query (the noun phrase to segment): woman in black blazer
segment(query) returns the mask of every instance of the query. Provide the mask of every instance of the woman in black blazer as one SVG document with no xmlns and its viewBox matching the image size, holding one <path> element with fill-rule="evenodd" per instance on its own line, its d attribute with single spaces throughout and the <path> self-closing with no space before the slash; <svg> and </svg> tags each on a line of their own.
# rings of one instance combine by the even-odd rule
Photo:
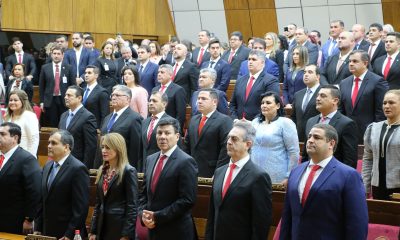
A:
<svg viewBox="0 0 400 240">
<path fill-rule="evenodd" d="M 28 99 L 30 103 L 32 103 L 33 91 L 33 85 L 31 81 L 25 78 L 25 65 L 21 63 L 16 63 L 18 64 L 15 64 L 11 72 L 14 78 L 13 79 L 8 81 L 6 89 L 6 104 L 8 104 L 9 98 L 9 94 L 12 90 L 17 89 L 19 89 L 25 91 L 28 96 Z"/>
<path fill-rule="evenodd" d="M 118 70 L 118 65 L 116 60 L 115 62 L 114 53 L 114 47 L 112 42 L 104 42 L 101 48 L 101 52 L 99 58 L 97 58 L 94 64 L 96 66 L 99 68 L 100 72 L 98 79 L 98 83 L 104 88 L 106 89 L 109 95 L 111 95 L 112 89 L 118 82 L 117 72 Z"/>
<path fill-rule="evenodd" d="M 135 239 L 135 232 L 138 198 L 138 189 L 137 172 L 135 168 L 128 164 L 128 160 L 125 141 L 123 137 L 117 133 L 110 133 L 103 136 L 101 140 L 101 148 L 103 160 L 103 165 L 99 168 L 96 182 L 97 186 L 96 197 L 96 203 L 92 219 L 91 228 L 90 240 L 96 240 L 121 239 L 126 240 L 131 239 Z"/>
</svg>

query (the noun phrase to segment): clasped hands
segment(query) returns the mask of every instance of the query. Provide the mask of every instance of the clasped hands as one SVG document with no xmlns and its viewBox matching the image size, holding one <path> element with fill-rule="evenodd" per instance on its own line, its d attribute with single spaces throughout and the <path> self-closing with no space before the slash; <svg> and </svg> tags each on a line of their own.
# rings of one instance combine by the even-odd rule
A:
<svg viewBox="0 0 400 240">
<path fill-rule="evenodd" d="M 143 210 L 142 216 L 142 220 L 144 224 L 148 229 L 152 229 L 155 228 L 155 225 L 154 212 L 146 210 Z"/>
</svg>

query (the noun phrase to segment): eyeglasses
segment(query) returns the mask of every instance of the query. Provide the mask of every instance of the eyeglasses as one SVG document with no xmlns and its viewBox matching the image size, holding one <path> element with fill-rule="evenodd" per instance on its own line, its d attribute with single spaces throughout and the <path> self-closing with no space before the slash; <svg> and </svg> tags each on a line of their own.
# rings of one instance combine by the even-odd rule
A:
<svg viewBox="0 0 400 240">
<path fill-rule="evenodd" d="M 118 94 L 114 93 L 110 95 L 112 96 L 110 97 L 120 97 L 124 96 L 128 97 L 129 96 L 122 94 Z"/>
</svg>

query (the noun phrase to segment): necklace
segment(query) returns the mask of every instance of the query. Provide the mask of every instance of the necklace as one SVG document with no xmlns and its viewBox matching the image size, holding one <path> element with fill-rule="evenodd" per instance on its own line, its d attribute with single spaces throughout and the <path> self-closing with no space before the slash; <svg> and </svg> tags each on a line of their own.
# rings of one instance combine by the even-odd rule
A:
<svg viewBox="0 0 400 240">
<path fill-rule="evenodd" d="M 392 124 L 389 124 L 387 120 L 386 121 L 386 125 L 387 123 L 386 130 L 382 139 L 381 146 L 382 151 L 381 152 L 381 156 L 383 159 L 384 155 L 384 147 L 385 139 L 388 133 L 388 132 L 392 126 L 397 124 L 400 123 L 400 120 L 397 121 Z"/>
</svg>

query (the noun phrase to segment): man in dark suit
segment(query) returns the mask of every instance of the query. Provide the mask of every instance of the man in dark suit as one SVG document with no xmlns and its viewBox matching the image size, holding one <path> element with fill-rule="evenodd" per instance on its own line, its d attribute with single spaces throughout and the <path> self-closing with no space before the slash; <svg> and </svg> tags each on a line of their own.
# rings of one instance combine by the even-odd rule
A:
<svg viewBox="0 0 400 240">
<path fill-rule="evenodd" d="M 93 58 L 98 58 L 100 56 L 100 52 L 99 49 L 95 48 L 95 42 L 93 36 L 90 36 L 90 35 L 84 38 L 84 47 L 91 51 L 93 56 Z"/>
<path fill-rule="evenodd" d="M 117 61 L 117 69 L 118 67 L 117 73 L 118 83 L 120 84 L 124 84 L 123 77 L 121 76 L 122 68 L 129 65 L 133 65 L 136 66 L 137 62 L 132 56 L 132 50 L 131 48 L 127 46 L 123 46 L 120 51 L 122 56 L 123 57 L 118 58 Z"/>
<path fill-rule="evenodd" d="M 237 79 L 238 74 L 241 63 L 248 58 L 250 50 L 250 49 L 243 45 L 243 36 L 241 32 L 237 31 L 230 33 L 230 38 L 229 42 L 230 48 L 229 50 L 225 51 L 221 58 L 230 64 L 231 68 L 231 79 Z"/>
<path fill-rule="evenodd" d="M 6 78 L 5 79 L 4 84 L 7 85 L 7 81 L 10 80 L 14 79 L 12 72 L 13 66 L 17 63 L 21 63 L 25 65 L 25 75 L 28 80 L 32 81 L 32 79 L 36 76 L 37 72 L 37 68 L 35 62 L 35 61 L 32 55 L 23 51 L 23 44 L 19 38 L 15 36 L 12 40 L 12 48 L 14 49 L 15 53 L 7 57 L 5 68 L 5 74 Z"/>
<path fill-rule="evenodd" d="M 370 58 L 370 64 L 373 66 L 374 63 L 377 58 L 381 56 L 386 55 L 385 44 L 381 39 L 383 28 L 381 24 L 377 23 L 374 23 L 369 26 L 369 35 L 368 35 L 370 42 L 371 42 L 368 50 L 368 54 Z"/>
<path fill-rule="evenodd" d="M 110 108 L 110 98 L 106 89 L 99 85 L 97 81 L 99 74 L 100 69 L 93 65 L 86 66 L 85 75 L 86 88 L 84 89 L 84 93 L 82 103 L 86 109 L 92 113 L 95 116 L 98 127 L 102 126 L 103 121 L 105 117 L 109 114 Z"/>
<path fill-rule="evenodd" d="M 303 82 L 308 87 L 295 93 L 293 102 L 292 107 L 293 108 L 291 118 L 296 125 L 299 139 L 300 142 L 304 142 L 306 138 L 305 137 L 305 129 L 308 119 L 315 116 L 319 113 L 316 108 L 316 98 L 320 89 L 320 75 L 319 68 L 313 64 L 309 64 L 304 68 Z"/>
<path fill-rule="evenodd" d="M 198 37 L 199 44 L 200 46 L 194 49 L 192 53 L 191 62 L 195 64 L 196 64 L 197 67 L 201 67 L 202 64 L 210 60 L 209 46 L 210 38 L 210 33 L 209 31 L 204 29 L 199 32 Z"/>
<path fill-rule="evenodd" d="M 93 114 L 83 107 L 82 103 L 83 91 L 80 87 L 73 85 L 68 88 L 65 97 L 65 104 L 69 110 L 65 112 L 61 115 L 60 122 L 58 128 L 61 129 L 67 130 L 71 133 L 75 140 L 73 149 L 71 153 L 76 158 L 84 163 L 88 169 L 93 168 L 93 162 L 95 155 L 97 147 L 97 124 L 95 116 Z"/>
<path fill-rule="evenodd" d="M 85 222 L 87 216 L 89 205 L 89 174 L 87 169 L 83 163 L 71 155 L 71 151 L 74 147 L 74 140 L 72 136 L 68 131 L 63 130 L 59 130 L 52 133 L 49 138 L 48 151 L 48 155 L 52 160 L 44 165 L 41 183 L 41 205 L 35 223 L 35 233 L 55 237 L 58 239 L 73 239 L 76 230 L 80 230 L 82 238 L 87 237 Z"/>
<path fill-rule="evenodd" d="M 349 62 L 349 67 L 350 71 L 353 75 L 345 79 L 340 83 L 341 95 L 341 109 L 343 114 L 355 121 L 358 127 L 358 143 L 362 144 L 365 130 L 370 123 L 381 121 L 385 119 L 382 109 L 383 98 L 388 88 L 387 82 L 381 77 L 368 70 L 369 58 L 368 53 L 362 50 L 356 50 L 350 53 Z"/>
<path fill-rule="evenodd" d="M 17 234 L 23 234 L 32 233 L 33 228 L 32 223 L 33 219 L 36 215 L 40 198 L 40 185 L 41 171 L 37 159 L 27 151 L 18 146 L 21 139 L 21 128 L 15 123 L 7 122 L 0 125 L 0 191 L 3 195 L 0 198 L 0 232 L 5 232 Z"/>
<path fill-rule="evenodd" d="M 380 57 L 376 59 L 373 65 L 374 74 L 375 73 L 383 77 L 387 81 L 389 86 L 389 90 L 394 89 L 400 89 L 400 58 L 399 54 L 400 42 L 400 33 L 396 32 L 392 32 L 387 34 L 385 41 L 385 47 L 387 54 Z"/>
<path fill-rule="evenodd" d="M 231 74 L 231 65 L 220 57 L 221 45 L 219 40 L 218 39 L 214 39 L 210 41 L 209 45 L 208 50 L 210 54 L 210 58 L 209 61 L 204 61 L 200 68 L 200 69 L 209 68 L 213 68 L 217 73 L 217 77 L 214 84 L 213 88 L 225 92 L 228 88 L 230 82 Z"/>
<path fill-rule="evenodd" d="M 357 131 L 357 125 L 353 120 L 343 115 L 337 110 L 340 103 L 340 92 L 338 88 L 332 85 L 327 85 L 321 87 L 321 88 L 316 99 L 316 108 L 321 113 L 313 117 L 308 120 L 305 130 L 305 135 L 306 139 L 313 126 L 318 123 L 324 123 L 333 126 L 336 130 L 339 136 L 334 153 L 334 157 L 343 163 L 351 167 L 356 168 L 357 164 L 358 156 L 357 152 L 358 142 L 357 134 L 353 134 Z M 305 146 L 304 145 L 303 156 L 303 162 L 309 160 Z"/>
<path fill-rule="evenodd" d="M 252 50 L 249 54 L 249 63 L 248 65 L 250 74 L 243 77 L 237 80 L 233 94 L 231 100 L 229 108 L 233 119 L 239 119 L 244 118 L 248 120 L 253 120 L 256 115 L 260 113 L 260 95 L 268 91 L 273 91 L 278 94 L 280 93 L 279 86 L 279 79 L 269 74 L 263 72 L 265 61 L 265 53 L 257 50 Z"/>
<path fill-rule="evenodd" d="M 175 60 L 173 56 L 173 51 L 175 50 L 175 46 L 180 43 L 180 41 L 178 37 L 174 36 L 172 36 L 168 44 L 163 45 L 161 48 L 161 50 L 163 50 L 163 58 L 160 60 L 159 65 L 168 64 L 173 65 L 175 64 Z M 165 48 L 165 50 L 164 52 L 163 48 Z M 165 52 L 168 51 L 168 50 L 169 48 L 169 52 Z"/>
<path fill-rule="evenodd" d="M 39 84 L 40 104 L 43 114 L 43 126 L 52 127 L 57 127 L 58 125 L 61 114 L 67 110 L 64 101 L 65 93 L 69 85 L 70 86 L 76 84 L 75 80 L 75 76 L 73 70 L 71 66 L 62 62 L 64 56 L 63 49 L 57 46 L 52 49 L 51 54 L 52 58 L 52 62 L 47 64 L 43 65 L 41 70 Z"/>
<path fill-rule="evenodd" d="M 329 57 L 339 53 L 338 43 L 339 37 L 339 36 L 344 30 L 344 22 L 341 20 L 334 20 L 330 22 L 330 29 L 329 34 L 330 36 L 328 40 L 322 45 L 321 50 L 322 54 L 321 63 L 321 67 L 325 67 L 326 62 Z"/>
<path fill-rule="evenodd" d="M 186 103 L 188 103 L 194 91 L 196 91 L 198 87 L 198 80 L 199 72 L 195 64 L 186 59 L 187 51 L 187 47 L 183 44 L 177 44 L 173 52 L 173 56 L 175 60 L 175 65 L 174 63 L 173 70 L 172 79 L 174 83 L 180 86 L 185 89 L 186 95 Z"/>
<path fill-rule="evenodd" d="M 229 158 L 226 152 L 226 138 L 232 127 L 232 118 L 217 111 L 218 95 L 214 89 L 207 88 L 199 91 L 197 99 L 198 110 L 201 114 L 196 115 L 191 118 L 185 139 L 186 152 L 196 160 L 199 170 L 199 176 L 204 177 L 211 178 L 214 174 L 215 169 L 229 162 Z"/>
<path fill-rule="evenodd" d="M 168 102 L 165 112 L 170 116 L 178 120 L 181 127 L 183 129 L 186 118 L 186 104 L 185 100 L 186 94 L 185 90 L 180 86 L 176 84 L 171 81 L 171 77 L 173 73 L 173 69 L 171 65 L 167 64 L 159 66 L 158 73 L 158 81 L 160 85 L 155 87 L 152 91 L 159 91 L 167 94 L 168 98 Z"/>
<path fill-rule="evenodd" d="M 83 75 L 87 65 L 93 64 L 95 62 L 95 58 L 93 53 L 89 50 L 83 47 L 83 37 L 82 33 L 73 33 L 72 38 L 73 48 L 71 49 L 66 50 L 64 59 L 64 63 L 71 65 L 72 71 L 74 75 L 76 83 L 80 85 L 84 82 L 83 77 Z M 79 59 L 76 58 L 79 57 Z"/>
<path fill-rule="evenodd" d="M 354 24 L 352 27 L 351 32 L 352 32 L 354 36 L 355 42 L 354 50 L 365 50 L 367 53 L 370 45 L 368 41 L 364 39 L 366 38 L 365 31 L 365 26 L 361 24 Z"/>
<path fill-rule="evenodd" d="M 368 227 L 368 211 L 365 196 L 365 189 L 360 175 L 356 170 L 345 165 L 332 156 L 338 141 L 338 135 L 335 129 L 331 126 L 327 124 L 316 124 L 311 130 L 308 137 L 307 146 L 307 152 L 311 160 L 303 163 L 294 169 L 292 171 L 289 177 L 281 223 L 280 240 L 299 239 L 367 239 Z"/>
<path fill-rule="evenodd" d="M 151 51 L 150 47 L 146 45 L 141 45 L 143 46 L 140 46 L 137 52 L 138 52 L 138 59 L 139 63 L 137 68 L 139 72 L 140 76 L 140 85 L 147 90 L 149 96 L 150 96 L 153 88 L 159 84 L 157 80 L 158 68 L 159 66 L 148 59 L 150 59 Z"/>
<path fill-rule="evenodd" d="M 215 81 L 217 77 L 217 75 L 216 71 L 212 68 L 204 68 L 200 70 L 199 79 L 199 90 L 195 91 L 193 94 L 191 101 L 191 109 L 192 107 L 191 115 L 193 116 L 199 113 L 199 110 L 197 106 L 197 101 L 199 93 L 202 89 L 206 89 L 211 88 L 216 92 L 218 96 L 217 107 L 217 111 L 226 115 L 229 115 L 229 112 L 227 98 L 226 93 L 217 89 L 213 88 Z"/>
<path fill-rule="evenodd" d="M 191 214 L 191 210 L 194 205 L 196 199 L 197 185 L 197 175 L 198 173 L 196 161 L 190 156 L 183 152 L 177 145 L 180 138 L 179 131 L 180 127 L 177 119 L 168 118 L 159 121 L 157 129 L 157 144 L 161 151 L 148 156 L 145 167 L 143 182 L 143 187 L 140 193 L 140 201 L 139 214 L 142 224 L 149 229 L 149 239 L 163 239 L 192 240 L 197 239 L 196 229 Z"/>
<path fill-rule="evenodd" d="M 238 121 L 234 124 L 233 129 L 229 132 L 227 142 L 227 152 L 230 157 L 229 164 L 226 164 L 216 169 L 211 193 L 205 240 L 223 240 L 227 239 L 234 240 L 246 239 L 261 240 L 267 239 L 270 226 L 272 219 L 272 188 L 270 178 L 266 171 L 260 168 L 251 161 L 249 153 L 255 139 L 256 131 L 249 122 Z"/>
<path fill-rule="evenodd" d="M 104 135 L 110 132 L 116 132 L 122 135 L 126 142 L 126 146 L 128 154 L 129 163 L 136 168 L 138 167 L 138 163 L 141 162 L 142 156 L 142 148 L 141 133 L 142 117 L 137 113 L 132 110 L 129 106 L 132 96 L 131 89 L 124 85 L 117 85 L 113 87 L 113 92 L 111 96 L 111 104 L 113 108 L 113 113 L 109 114 L 103 121 L 101 129 L 101 135 Z M 98 157 L 94 168 L 97 168 L 101 163 L 100 159 Z"/>
<path fill-rule="evenodd" d="M 338 45 L 340 52 L 331 56 L 328 58 L 324 67 L 322 70 L 322 74 L 326 80 L 326 83 L 322 83 L 322 85 L 330 84 L 334 85 L 338 85 L 341 81 L 351 75 L 351 73 L 348 66 L 349 62 L 349 56 L 351 52 L 354 48 L 354 37 L 352 33 L 345 31 L 339 35 L 338 40 Z"/>
</svg>

